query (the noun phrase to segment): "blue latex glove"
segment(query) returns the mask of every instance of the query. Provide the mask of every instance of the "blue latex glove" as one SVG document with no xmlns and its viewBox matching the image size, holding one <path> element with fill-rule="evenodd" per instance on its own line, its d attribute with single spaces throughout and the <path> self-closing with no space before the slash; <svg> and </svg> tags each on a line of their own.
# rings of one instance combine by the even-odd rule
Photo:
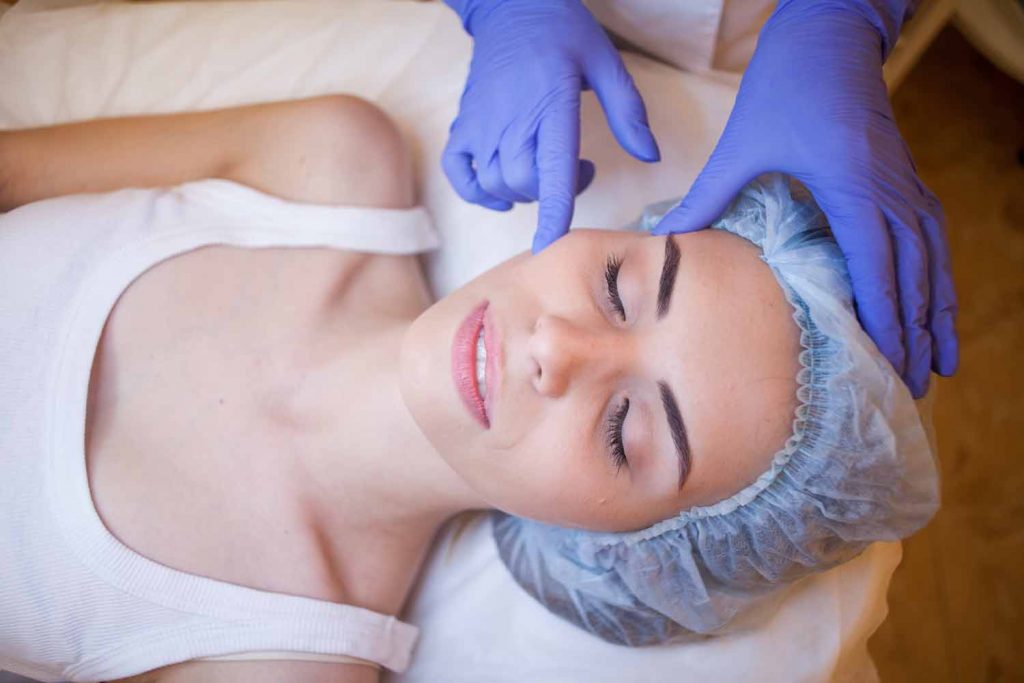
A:
<svg viewBox="0 0 1024 683">
<path fill-rule="evenodd" d="M 905 0 L 782 0 L 762 31 L 727 125 L 709 160 L 682 203 L 656 227 L 656 234 L 700 230 L 719 216 L 744 184 L 765 171 L 780 171 L 796 177 L 808 187 L 827 216 L 846 259 L 861 322 L 873 340 L 905 380 L 916 398 L 926 393 L 930 367 L 943 376 L 954 373 L 959 359 L 954 323 L 957 310 L 941 205 L 918 177 L 909 152 L 897 129 L 882 77 L 882 64 L 898 33 L 909 3 Z"/>
<path fill-rule="evenodd" d="M 579 159 L 580 135 L 580 91 L 591 86 L 599 99 L 615 137 L 630 154 L 644 161 L 657 161 L 661 156 L 647 122 L 645 106 L 615 47 L 590 13 L 578 0 L 447 0 L 474 39 L 473 55 L 457 118 L 453 123 L 441 163 L 449 180 L 462 199 L 499 211 L 509 210 L 515 202 L 539 201 L 538 225 L 532 246 L 535 253 L 569 231 L 576 196 L 594 179 L 594 163 Z"/>
</svg>

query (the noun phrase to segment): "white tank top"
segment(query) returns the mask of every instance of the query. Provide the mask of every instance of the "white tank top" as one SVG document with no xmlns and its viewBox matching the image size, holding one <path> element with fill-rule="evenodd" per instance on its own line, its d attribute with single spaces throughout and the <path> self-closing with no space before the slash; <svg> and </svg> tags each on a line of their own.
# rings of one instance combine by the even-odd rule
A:
<svg viewBox="0 0 1024 683">
<path fill-rule="evenodd" d="M 206 180 L 164 190 L 125 190 L 107 194 L 64 197 L 31 204 L 0 216 L 0 668 L 45 681 L 91 681 L 121 678 L 186 660 L 273 651 L 358 658 L 401 672 L 408 664 L 418 629 L 391 616 L 352 606 L 252 589 L 175 570 L 147 559 L 120 543 L 104 526 L 93 504 L 86 477 L 84 430 L 89 376 L 101 331 L 117 299 L 133 280 L 158 262 L 198 247 L 215 244 L 249 247 L 329 247 L 366 252 L 412 254 L 437 247 L 438 238 L 424 209 L 394 210 L 323 206 L 282 201 L 225 180 Z"/>
</svg>

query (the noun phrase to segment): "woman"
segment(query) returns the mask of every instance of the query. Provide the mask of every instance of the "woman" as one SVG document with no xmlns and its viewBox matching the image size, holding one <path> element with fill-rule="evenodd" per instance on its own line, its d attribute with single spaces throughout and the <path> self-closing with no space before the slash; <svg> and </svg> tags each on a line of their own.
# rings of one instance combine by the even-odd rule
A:
<svg viewBox="0 0 1024 683">
<path fill-rule="evenodd" d="M 352 97 L 328 97 L 195 114 L 111 120 L 0 134 L 0 206 L 14 210 L 0 222 L 5 360 L 11 390 L 3 404 L 0 600 L 0 666 L 47 680 L 378 680 L 377 666 L 405 668 L 416 630 L 396 619 L 432 537 L 443 522 L 462 510 L 501 509 L 495 532 L 503 558 L 521 585 L 551 609 L 608 640 L 644 644 L 715 631 L 752 606 L 772 587 L 853 556 L 872 540 L 906 535 L 924 523 L 936 508 L 934 471 L 908 394 L 876 351 L 867 352 L 846 297 L 845 309 L 799 279 L 844 290 L 840 261 L 820 257 L 784 281 L 779 256 L 796 244 L 817 250 L 824 241 L 811 213 L 738 203 L 733 229 L 662 238 L 627 232 L 577 231 L 537 256 L 514 257 L 432 306 L 415 255 L 437 241 L 415 197 L 405 149 L 393 125 L 374 106 Z M 127 190 L 36 202 L 61 195 L 179 185 L 168 191 Z M 782 229 L 760 236 L 748 231 L 771 222 Z"/>
</svg>

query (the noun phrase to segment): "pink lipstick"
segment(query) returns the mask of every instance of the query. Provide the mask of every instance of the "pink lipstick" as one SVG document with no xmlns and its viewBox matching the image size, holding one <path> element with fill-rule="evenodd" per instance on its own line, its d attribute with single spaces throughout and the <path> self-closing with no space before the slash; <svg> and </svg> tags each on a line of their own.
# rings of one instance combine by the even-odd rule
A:
<svg viewBox="0 0 1024 683">
<path fill-rule="evenodd" d="M 477 376 L 484 375 L 493 363 L 492 358 L 482 358 L 480 352 L 482 351 L 488 356 L 495 354 L 486 354 L 488 337 L 485 329 L 485 316 L 489 302 L 484 301 L 473 309 L 458 327 L 454 336 L 452 348 L 452 376 L 459 397 L 470 413 L 485 429 L 489 429 L 490 425 L 485 399 Z"/>
</svg>

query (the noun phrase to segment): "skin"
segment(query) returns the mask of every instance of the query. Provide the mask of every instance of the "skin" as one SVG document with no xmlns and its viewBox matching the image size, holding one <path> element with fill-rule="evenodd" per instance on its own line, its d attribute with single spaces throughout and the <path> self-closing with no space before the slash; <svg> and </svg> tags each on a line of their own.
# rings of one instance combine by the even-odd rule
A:
<svg viewBox="0 0 1024 683">
<path fill-rule="evenodd" d="M 795 402 L 798 339 L 790 308 L 768 267 L 758 257 L 756 248 L 737 237 L 716 231 L 666 239 L 602 230 L 576 230 L 537 256 L 521 256 L 496 267 L 434 305 L 414 322 L 402 346 L 402 389 L 407 405 L 437 451 L 493 508 L 566 526 L 615 531 L 643 528 L 688 507 L 716 502 L 756 479 L 789 434 Z M 482 300 L 490 301 L 489 311 L 501 339 L 502 371 L 487 430 L 475 422 L 459 400 L 449 373 L 450 339 L 459 322 Z M 686 426 L 692 454 L 691 469 L 681 490 L 678 486 L 678 459 L 659 394 L 659 380 L 673 388 Z M 682 255 L 668 313 L 658 321 L 655 304 L 667 239 L 674 239 Z M 626 397 L 631 401 L 622 432 L 628 464 L 618 469 L 610 457 L 606 435 L 608 420 Z M 622 259 L 617 286 L 626 315 L 624 322 L 608 298 L 605 268 L 610 254 Z"/>
<path fill-rule="evenodd" d="M 669 311 L 658 321 L 654 305 L 667 238 L 580 229 L 535 257 L 521 254 L 432 305 L 417 259 L 320 249 L 247 249 L 217 246 L 198 249 L 157 264 L 129 286 L 108 318 L 93 364 L 86 424 L 86 464 L 94 505 L 111 533 L 132 550 L 170 567 L 260 589 L 335 601 L 398 615 L 434 536 L 444 522 L 461 511 L 493 508 L 561 524 L 604 530 L 640 529 L 690 506 L 718 501 L 757 478 L 789 433 L 795 400 L 798 340 L 790 308 L 757 250 L 737 237 L 715 232 L 673 237 L 681 254 Z M 178 183 L 205 177 L 224 177 L 294 201 L 399 208 L 415 205 L 407 152 L 396 129 L 379 110 L 357 98 L 335 97 L 178 116 L 123 119 L 0 134 L 0 205 L 8 207 L 62 193 Z M 485 299 L 503 344 L 490 430 L 475 422 L 456 394 L 450 368 L 453 331 Z M 356 683 L 379 680 L 377 670 L 352 664 L 191 661 L 140 674 L 125 681 L 321 681 Z M 692 446 L 692 470 L 679 491 L 677 461 L 659 398 L 658 380 L 674 388 Z M 622 433 L 628 465 L 616 469 L 609 456 L 605 423 L 610 409 L 626 397 L 632 402 Z M 627 318 L 623 322 L 608 302 L 604 267 L 610 254 L 622 259 L 617 283 Z"/>
</svg>

